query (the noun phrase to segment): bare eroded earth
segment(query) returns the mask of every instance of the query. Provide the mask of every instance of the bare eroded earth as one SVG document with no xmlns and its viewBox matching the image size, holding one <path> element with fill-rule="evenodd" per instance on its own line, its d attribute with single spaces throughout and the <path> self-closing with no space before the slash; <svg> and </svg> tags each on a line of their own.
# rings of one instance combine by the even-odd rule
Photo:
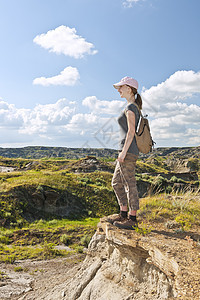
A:
<svg viewBox="0 0 200 300">
<path fill-rule="evenodd" d="M 73 254 L 66 258 L 59 258 L 48 260 L 35 261 L 27 260 L 14 262 L 16 263 L 12 265 L 4 264 L 0 264 L 0 269 L 2 276 L 0 283 L 0 299 L 3 300 L 23 300 L 28 300 L 45 299 L 45 293 L 49 294 L 54 287 L 63 283 L 63 284 L 75 275 L 78 271 L 80 267 L 81 263 L 85 257 L 85 254 Z M 13 270 L 19 266 L 23 268 L 23 271 L 17 272 Z M 61 292 L 62 295 L 62 289 Z"/>
</svg>

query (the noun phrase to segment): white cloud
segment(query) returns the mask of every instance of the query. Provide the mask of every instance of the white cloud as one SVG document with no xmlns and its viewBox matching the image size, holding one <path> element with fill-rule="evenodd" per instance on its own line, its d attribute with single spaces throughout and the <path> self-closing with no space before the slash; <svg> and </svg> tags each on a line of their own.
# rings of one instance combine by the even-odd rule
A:
<svg viewBox="0 0 200 300">
<path fill-rule="evenodd" d="M 76 34 L 76 29 L 67 27 L 67 26 L 62 25 L 53 30 L 50 30 L 46 33 L 41 34 L 36 36 L 33 41 L 37 44 L 46 49 L 57 54 L 64 54 L 64 55 L 76 58 L 82 58 L 85 54 L 89 54 L 92 55 L 97 53 L 97 50 L 93 50 L 94 46 L 93 44 L 88 42 L 82 37 Z"/>
<path fill-rule="evenodd" d="M 117 119 L 125 103 L 125 100 L 100 100 L 95 96 L 91 96 L 83 99 L 81 104 L 77 105 L 75 101 L 69 101 L 64 98 L 57 101 L 56 103 L 43 105 L 39 104 L 32 109 L 16 108 L 15 106 L 0 99 L 0 124 L 1 146 L 10 144 L 10 146 L 18 144 L 18 147 L 23 144 L 28 145 L 46 145 L 76 147 L 94 147 L 117 148 L 118 144 L 119 129 Z M 178 71 L 172 75 L 162 83 L 147 90 L 143 90 L 142 95 L 145 111 L 149 116 L 153 139 L 157 142 L 156 147 L 165 146 L 198 146 L 200 143 L 200 105 L 187 103 L 191 101 L 191 96 L 199 97 L 200 91 L 200 78 L 199 74 L 192 71 Z M 82 112 L 86 109 L 86 113 Z"/>
<path fill-rule="evenodd" d="M 80 134 L 83 135 L 87 130 L 92 128 L 94 129 L 98 123 L 99 120 L 98 120 L 97 116 L 92 113 L 88 114 L 78 113 L 74 115 L 73 115 L 71 119 L 67 125 L 65 127 L 68 131 Z"/>
<path fill-rule="evenodd" d="M 200 107 L 195 104 L 187 104 L 187 101 L 193 96 L 197 96 L 200 92 L 200 72 L 195 73 L 194 71 L 178 71 L 173 74 L 165 81 L 147 90 L 143 89 L 142 96 L 144 103 L 144 110 L 148 113 L 151 118 L 152 135 L 156 142 L 157 140 L 159 145 L 163 145 L 164 142 L 170 145 L 198 145 L 199 141 L 200 113 Z"/>
<path fill-rule="evenodd" d="M 76 102 L 65 99 L 59 99 L 56 103 L 43 105 L 39 104 L 32 109 L 19 109 L 15 107 L 16 106 L 0 100 L 0 122 L 1 146 L 5 146 L 43 145 L 66 146 L 76 147 L 81 147 L 86 144 L 89 138 L 89 142 L 88 146 L 95 147 L 101 147 L 114 148 L 117 144 L 116 139 L 118 139 L 118 125 L 115 116 L 119 114 L 118 108 L 122 101 L 102 101 L 102 102 L 95 97 L 88 97 L 83 100 L 83 102 L 89 109 L 89 113 L 82 113 L 80 106 L 76 106 Z M 92 109 L 92 100 L 98 104 Z M 115 117 L 109 115 L 114 111 Z M 80 111 L 76 109 L 79 107 Z"/>
<path fill-rule="evenodd" d="M 15 105 L 6 103 L 5 101 L 0 101 L 0 123 L 1 145 L 12 145 L 12 142 L 15 146 L 18 142 L 18 147 L 23 144 L 28 145 L 44 145 L 50 143 L 50 141 L 55 145 L 60 143 L 66 141 L 66 130 L 64 127 L 70 120 L 76 110 L 76 105 L 67 99 L 63 98 L 52 104 L 41 105 L 41 104 L 36 105 L 33 109 L 20 109 L 15 107 Z"/>
<path fill-rule="evenodd" d="M 86 114 L 79 113 L 74 115 L 70 121 L 65 127 L 68 132 L 74 133 L 74 135 L 80 135 L 85 139 L 83 143 L 78 147 L 83 147 L 83 144 L 86 144 L 87 141 L 89 141 L 88 146 L 92 147 L 115 148 L 118 147 L 119 137 L 119 130 L 117 121 L 116 117 L 111 117 L 99 115 L 95 115 L 94 113 L 90 113 Z"/>
<path fill-rule="evenodd" d="M 133 6 L 133 3 L 136 3 L 140 1 L 144 1 L 142 0 L 126 0 L 123 2 L 123 6 L 126 7 L 128 7 L 129 8 Z"/>
<path fill-rule="evenodd" d="M 200 129 L 195 129 L 189 128 L 186 133 L 187 137 L 188 137 L 188 141 L 187 144 L 194 145 L 200 145 Z"/>
<path fill-rule="evenodd" d="M 75 114 L 70 121 L 65 127 L 69 131 L 80 134 L 84 136 L 89 139 L 92 146 L 90 147 L 95 147 L 114 148 L 118 147 L 119 137 L 119 130 L 117 120 L 117 118 L 120 113 L 125 105 L 126 104 L 124 100 L 121 101 L 117 100 L 108 101 L 106 100 L 100 100 L 95 96 L 89 96 L 82 100 L 82 105 L 88 107 L 91 113 L 81 114 Z"/>
<path fill-rule="evenodd" d="M 9 104 L 6 102 L 2 100 L 0 100 L 0 127 L 4 128 L 4 127 L 9 129 L 21 126 L 23 123 L 23 119 L 26 114 L 26 112 L 29 110 L 25 109 L 16 109 L 15 105 L 11 104 Z"/>
<path fill-rule="evenodd" d="M 20 129 L 19 130 L 20 133 L 30 134 L 39 133 L 43 133 L 48 134 L 51 136 L 53 132 L 56 132 L 70 120 L 72 116 L 75 112 L 75 108 L 74 104 L 70 104 L 70 102 L 66 99 L 65 98 L 58 100 L 56 103 L 52 104 L 48 104 L 44 105 L 38 104 L 33 110 L 29 110 L 29 114 L 28 112 L 25 119 L 24 117 L 24 122 Z"/>
<path fill-rule="evenodd" d="M 60 85 L 71 86 L 75 85 L 80 78 L 79 72 L 78 72 L 77 68 L 69 66 L 70 67 L 66 67 L 59 75 L 47 78 L 44 77 L 36 78 L 33 80 L 33 84 L 36 85 L 48 86 L 51 85 Z"/>
<path fill-rule="evenodd" d="M 177 71 L 172 75 L 165 81 L 161 83 L 156 86 L 152 86 L 151 88 L 147 90 L 143 89 L 142 95 L 144 102 L 144 107 L 152 111 L 159 111 L 162 104 L 170 103 L 174 103 L 178 101 L 182 101 L 187 99 L 197 93 L 200 93 L 200 72 L 195 73 L 194 71 Z"/>
<path fill-rule="evenodd" d="M 89 96 L 91 97 L 86 97 L 82 102 L 83 105 L 89 107 L 89 109 L 93 112 L 97 114 L 108 114 L 115 115 L 119 113 L 124 105 L 125 105 L 125 101 L 111 100 L 113 101 L 98 100 L 96 96 Z"/>
</svg>

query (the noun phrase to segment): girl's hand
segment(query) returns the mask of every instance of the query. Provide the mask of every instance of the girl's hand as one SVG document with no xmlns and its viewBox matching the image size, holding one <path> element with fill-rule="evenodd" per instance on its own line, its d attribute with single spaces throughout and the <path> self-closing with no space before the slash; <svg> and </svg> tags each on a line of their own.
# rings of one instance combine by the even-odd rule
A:
<svg viewBox="0 0 200 300">
<path fill-rule="evenodd" d="M 122 161 L 123 163 L 126 155 L 126 153 L 124 153 L 123 151 L 119 153 L 118 158 L 117 160 L 122 163 Z"/>
</svg>

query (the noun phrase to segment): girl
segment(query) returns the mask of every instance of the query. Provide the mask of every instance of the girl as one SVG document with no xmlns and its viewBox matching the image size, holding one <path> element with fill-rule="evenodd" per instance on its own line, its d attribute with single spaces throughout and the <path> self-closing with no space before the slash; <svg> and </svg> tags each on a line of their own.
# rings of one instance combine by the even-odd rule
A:
<svg viewBox="0 0 200 300">
<path fill-rule="evenodd" d="M 135 176 L 135 171 L 136 163 L 139 153 L 135 137 L 135 133 L 138 123 L 140 115 L 139 110 L 142 109 L 142 100 L 137 91 L 138 87 L 138 82 L 134 79 L 130 77 L 123 77 L 121 81 L 113 85 L 118 91 L 121 97 L 126 99 L 127 103 L 126 108 L 119 117 L 118 121 L 120 128 L 120 150 L 112 180 L 112 186 L 116 195 L 120 208 L 120 214 L 111 216 L 108 221 L 120 228 L 134 230 L 137 225 L 136 213 L 139 208 L 139 200 Z M 128 212 L 128 207 L 129 209 L 129 215 Z"/>
</svg>

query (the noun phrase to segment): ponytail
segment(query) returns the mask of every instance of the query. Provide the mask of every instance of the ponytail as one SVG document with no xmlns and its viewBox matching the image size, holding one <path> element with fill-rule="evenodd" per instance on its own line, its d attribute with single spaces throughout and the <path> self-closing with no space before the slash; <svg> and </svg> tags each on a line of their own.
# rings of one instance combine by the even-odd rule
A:
<svg viewBox="0 0 200 300">
<path fill-rule="evenodd" d="M 135 101 L 141 111 L 142 108 L 142 99 L 139 93 L 137 93 L 137 97 Z"/>
<path fill-rule="evenodd" d="M 142 99 L 140 95 L 134 87 L 131 87 L 132 91 L 135 97 L 136 94 L 135 104 L 136 103 L 141 111 L 142 108 Z"/>
</svg>

